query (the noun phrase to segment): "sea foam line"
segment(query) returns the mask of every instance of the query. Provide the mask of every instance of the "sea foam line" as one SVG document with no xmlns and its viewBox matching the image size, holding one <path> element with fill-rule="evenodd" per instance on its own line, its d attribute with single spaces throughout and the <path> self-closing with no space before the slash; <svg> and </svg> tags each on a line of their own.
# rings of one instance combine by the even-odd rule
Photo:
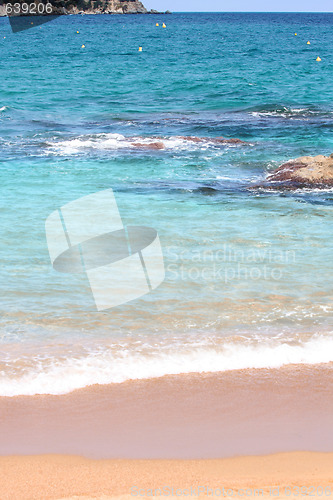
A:
<svg viewBox="0 0 333 500">
<path fill-rule="evenodd" d="M 162 352 L 146 353 L 136 351 L 120 350 L 116 353 L 107 349 L 103 351 L 92 353 L 80 358 L 75 357 L 60 361 L 53 360 L 51 364 L 49 358 L 45 367 L 39 359 L 34 368 L 19 376 L 8 375 L 3 371 L 0 378 L 0 396 L 9 396 L 47 394 L 61 395 L 82 388 L 96 384 L 104 384 L 120 383 L 130 380 L 138 380 L 155 378 L 170 375 L 197 373 L 213 373 L 244 369 L 277 368 L 287 365 L 296 364 L 309 365 L 333 362 L 333 337 L 316 336 L 305 342 L 300 342 L 292 344 L 281 341 L 264 341 L 250 344 L 234 343 L 227 343 L 222 346 L 206 347 L 187 346 Z"/>
<path fill-rule="evenodd" d="M 205 150 L 209 148 L 221 148 L 221 146 L 234 146 L 243 142 L 236 139 L 210 138 L 206 137 L 182 136 L 162 137 L 158 136 L 154 137 L 148 137 L 140 136 L 126 137 L 120 134 L 111 134 L 86 135 L 62 141 L 48 141 L 47 145 L 51 154 L 70 155 L 81 153 L 87 150 L 114 150 L 125 149 L 148 150 Z"/>
</svg>

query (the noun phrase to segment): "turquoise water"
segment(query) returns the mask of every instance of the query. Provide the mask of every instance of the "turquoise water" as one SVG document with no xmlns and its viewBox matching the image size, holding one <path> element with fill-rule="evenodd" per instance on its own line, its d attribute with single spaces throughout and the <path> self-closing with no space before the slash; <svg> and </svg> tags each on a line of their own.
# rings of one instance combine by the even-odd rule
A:
<svg viewBox="0 0 333 500">
<path fill-rule="evenodd" d="M 0 330 L 0 395 L 62 393 L 94 383 L 108 383 L 167 374 L 277 366 L 290 363 L 333 362 L 332 311 L 332 191 L 274 192 L 250 189 L 283 161 L 305 155 L 333 153 L 333 14 L 176 14 L 169 16 L 70 16 L 12 35 L 7 19 L 0 18 L 1 77 L 0 82 L 1 277 Z M 112 187 L 124 224 L 151 226 L 158 231 L 165 259 L 166 279 L 159 288 L 143 298 L 104 312 L 97 313 L 86 276 L 57 273 L 50 264 L 44 226 L 48 214 L 70 201 Z M 211 139 L 222 136 L 244 140 L 246 144 L 218 144 Z M 163 142 L 163 149 L 151 150 L 151 142 Z M 203 138 L 200 142 L 189 141 L 188 136 Z"/>
</svg>

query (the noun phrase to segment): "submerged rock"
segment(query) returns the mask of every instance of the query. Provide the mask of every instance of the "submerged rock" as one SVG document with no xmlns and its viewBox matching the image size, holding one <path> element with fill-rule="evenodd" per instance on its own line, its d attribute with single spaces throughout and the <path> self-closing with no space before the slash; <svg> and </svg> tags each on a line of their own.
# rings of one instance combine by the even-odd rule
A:
<svg viewBox="0 0 333 500">
<path fill-rule="evenodd" d="M 131 142 L 131 146 L 141 149 L 145 149 L 158 150 L 164 149 L 169 145 L 168 140 L 179 140 L 186 141 L 190 143 L 201 144 L 201 143 L 212 144 L 222 144 L 220 145 L 229 144 L 248 144 L 243 141 L 239 139 L 233 138 L 228 139 L 223 137 L 218 137 L 214 138 L 208 137 L 186 136 L 171 136 L 168 138 L 164 138 L 156 136 L 149 138 L 152 140 L 149 142 Z"/>
<path fill-rule="evenodd" d="M 146 149 L 157 150 L 163 149 L 165 148 L 164 143 L 160 141 L 155 141 L 157 142 L 143 143 L 132 143 L 130 144 L 134 147 Z"/>
<path fill-rule="evenodd" d="M 323 189 L 333 187 L 333 153 L 329 156 L 319 155 L 314 157 L 306 156 L 291 160 L 283 164 L 267 176 L 266 180 L 259 186 L 254 187 L 263 187 L 271 189 L 288 189 L 311 188 L 319 188 Z"/>
<path fill-rule="evenodd" d="M 210 142 L 220 144 L 246 144 L 246 142 L 236 138 L 230 138 L 218 137 L 214 138 L 208 137 L 186 136 L 180 136 L 181 139 L 197 143 L 204 142 Z"/>
<path fill-rule="evenodd" d="M 137 148 L 157 150 L 164 149 L 168 143 L 168 140 L 173 139 L 178 139 L 192 143 L 200 144 L 202 143 L 225 144 L 247 144 L 241 140 L 236 138 L 232 138 L 228 139 L 223 137 L 218 137 L 214 138 L 208 137 L 186 136 L 172 136 L 168 138 L 156 137 L 151 137 L 151 142 L 131 142 L 132 146 Z"/>
</svg>

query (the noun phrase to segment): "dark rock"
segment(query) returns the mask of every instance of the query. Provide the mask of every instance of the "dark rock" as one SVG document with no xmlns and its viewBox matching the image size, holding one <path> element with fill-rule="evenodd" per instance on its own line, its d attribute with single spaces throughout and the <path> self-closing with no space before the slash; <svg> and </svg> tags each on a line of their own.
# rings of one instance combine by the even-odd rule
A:
<svg viewBox="0 0 333 500">
<path fill-rule="evenodd" d="M 223 137 L 219 137 L 213 138 L 207 137 L 187 136 L 182 136 L 179 138 L 189 141 L 197 143 L 204 142 L 211 142 L 219 144 L 246 144 L 245 141 L 236 138 L 232 138 L 228 139 Z"/>
<path fill-rule="evenodd" d="M 243 141 L 237 138 L 233 138 L 227 139 L 223 137 L 218 137 L 213 139 L 213 142 L 225 144 L 246 144 L 245 141 Z"/>
<path fill-rule="evenodd" d="M 157 142 L 145 143 L 132 143 L 132 146 L 142 149 L 159 150 L 164 149 L 164 143 L 160 141 L 155 141 Z"/>
</svg>

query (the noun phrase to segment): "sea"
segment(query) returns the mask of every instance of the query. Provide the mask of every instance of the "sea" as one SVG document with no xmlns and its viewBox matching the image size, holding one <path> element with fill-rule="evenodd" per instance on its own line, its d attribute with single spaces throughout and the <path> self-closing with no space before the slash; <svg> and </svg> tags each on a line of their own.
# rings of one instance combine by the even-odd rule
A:
<svg viewBox="0 0 333 500">
<path fill-rule="evenodd" d="M 96 384 L 119 384 L 134 380 L 185 374 L 205 374 L 237 370 L 325 364 L 333 363 L 333 275 L 332 240 L 333 190 L 304 189 L 293 191 L 260 186 L 270 172 L 293 157 L 333 154 L 333 14 L 255 13 L 175 13 L 171 15 L 66 15 L 13 34 L 7 18 L 0 18 L 0 221 L 0 396 L 48 394 L 59 395 Z M 86 273 L 61 273 L 52 267 L 44 226 L 49 215 L 71 201 L 112 189 L 124 226 L 147 226 L 157 231 L 163 253 L 165 278 L 157 288 L 132 301 L 98 312 Z M 219 138 L 237 138 L 244 142 L 222 142 Z"/>
</svg>

